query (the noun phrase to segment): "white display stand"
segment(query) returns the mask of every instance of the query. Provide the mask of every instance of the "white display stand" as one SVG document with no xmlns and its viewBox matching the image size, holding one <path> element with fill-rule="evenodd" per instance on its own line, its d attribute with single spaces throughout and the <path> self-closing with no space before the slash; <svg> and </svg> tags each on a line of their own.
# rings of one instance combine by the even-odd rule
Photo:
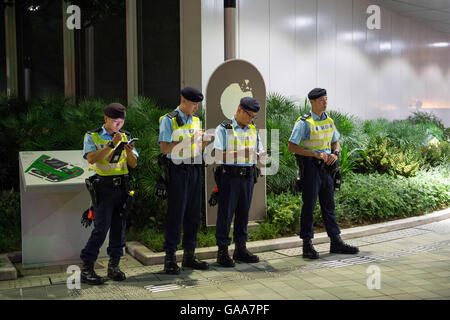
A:
<svg viewBox="0 0 450 320">
<path fill-rule="evenodd" d="M 83 159 L 81 150 L 73 151 L 43 151 L 19 152 L 19 163 L 21 206 L 22 248 L 22 263 L 24 268 L 38 267 L 52 265 L 77 264 L 81 262 L 80 255 L 93 229 L 93 224 L 86 229 L 80 223 L 82 214 L 90 205 L 90 197 L 85 184 L 85 179 L 96 172 L 88 170 L 87 162 Z M 30 165 L 43 154 L 53 157 L 74 166 L 80 167 L 85 171 L 80 176 L 59 182 L 48 181 L 25 172 Z M 98 257 L 105 257 L 109 236 L 108 234 Z"/>
</svg>

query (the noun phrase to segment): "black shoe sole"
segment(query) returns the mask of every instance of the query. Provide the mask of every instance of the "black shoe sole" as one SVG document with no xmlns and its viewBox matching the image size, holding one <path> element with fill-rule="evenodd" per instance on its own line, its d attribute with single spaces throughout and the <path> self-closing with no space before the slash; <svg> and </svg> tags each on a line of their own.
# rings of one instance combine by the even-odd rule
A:
<svg viewBox="0 0 450 320">
<path fill-rule="evenodd" d="M 235 267 L 235 263 L 231 264 L 233 265 L 229 264 L 223 264 L 217 261 L 217 262 L 219 265 L 220 266 L 226 268 L 231 268 Z"/>
<path fill-rule="evenodd" d="M 360 251 L 355 252 L 351 252 L 335 251 L 331 251 L 330 249 L 330 254 L 358 254 L 359 252 Z"/>
<path fill-rule="evenodd" d="M 116 278 L 112 276 L 108 275 L 108 278 L 114 281 L 122 281 L 126 280 L 126 277 L 122 278 Z"/>
<path fill-rule="evenodd" d="M 302 258 L 314 260 L 319 259 L 319 256 L 312 256 L 306 255 L 302 255 Z"/>
<path fill-rule="evenodd" d="M 183 265 L 182 263 L 182 268 L 187 268 L 197 270 L 207 270 L 209 269 L 209 265 L 205 267 L 196 267 L 189 265 Z"/>
<path fill-rule="evenodd" d="M 256 263 L 260 262 L 259 258 L 258 261 L 253 261 L 245 260 L 237 258 L 233 258 L 234 261 L 241 263 Z"/>
<path fill-rule="evenodd" d="M 171 275 L 176 275 L 180 274 L 180 270 L 176 271 L 177 270 L 164 270 L 165 273 Z"/>
<path fill-rule="evenodd" d="M 100 285 L 104 284 L 105 281 L 104 280 L 98 281 L 91 281 L 83 279 L 80 279 L 81 283 L 83 283 L 91 285 Z"/>
</svg>

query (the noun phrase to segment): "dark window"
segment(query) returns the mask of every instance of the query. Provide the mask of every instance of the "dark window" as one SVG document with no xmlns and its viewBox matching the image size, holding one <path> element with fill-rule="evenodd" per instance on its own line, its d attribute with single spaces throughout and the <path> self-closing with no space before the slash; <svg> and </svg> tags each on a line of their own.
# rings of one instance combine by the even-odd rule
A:
<svg viewBox="0 0 450 320">
<path fill-rule="evenodd" d="M 180 92 L 180 29 L 179 0 L 172 0 L 158 1 L 156 6 L 155 1 L 138 1 L 138 50 L 139 62 L 140 94 L 156 99 L 159 105 L 164 107 L 173 108 L 177 106 L 179 102 Z"/>
<path fill-rule="evenodd" d="M 127 96 L 127 71 L 126 38 L 125 1 L 106 1 L 84 7 L 85 2 L 76 2 L 72 2 L 80 5 L 82 21 L 82 26 L 81 30 L 75 32 L 75 36 L 77 93 L 78 98 L 83 97 L 90 97 L 94 96 L 109 100 L 113 99 L 122 102 L 126 102 Z"/>
<path fill-rule="evenodd" d="M 21 96 L 40 96 L 45 93 L 52 92 L 64 93 L 64 70 L 63 47 L 62 20 L 62 1 L 16 1 L 16 10 L 17 45 L 18 55 L 18 68 L 19 90 Z"/>
<path fill-rule="evenodd" d="M 0 64 L 0 94 L 2 94 L 6 93 L 6 59 L 5 28 L 5 18 L 3 10 L 0 13 Z M 2 8 L 1 5 L 0 8 Z"/>
</svg>

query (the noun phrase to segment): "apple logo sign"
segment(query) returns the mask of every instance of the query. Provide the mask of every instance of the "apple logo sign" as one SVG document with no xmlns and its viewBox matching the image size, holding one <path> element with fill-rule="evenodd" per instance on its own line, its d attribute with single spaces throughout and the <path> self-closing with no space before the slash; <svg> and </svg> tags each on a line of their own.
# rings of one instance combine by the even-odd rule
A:
<svg viewBox="0 0 450 320">
<path fill-rule="evenodd" d="M 253 97 L 252 87 L 249 80 L 245 80 L 239 83 L 233 83 L 227 86 L 225 90 L 222 92 L 220 100 L 220 105 L 223 113 L 227 119 L 232 119 L 236 112 L 239 105 L 240 101 L 243 97 Z"/>
</svg>

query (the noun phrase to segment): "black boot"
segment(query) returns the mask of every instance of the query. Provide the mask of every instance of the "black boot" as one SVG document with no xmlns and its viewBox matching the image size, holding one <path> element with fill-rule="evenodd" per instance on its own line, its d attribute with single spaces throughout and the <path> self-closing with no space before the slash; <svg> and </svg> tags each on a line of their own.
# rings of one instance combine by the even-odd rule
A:
<svg viewBox="0 0 450 320">
<path fill-rule="evenodd" d="M 306 238 L 304 239 L 303 240 L 303 253 L 302 257 L 304 258 L 313 259 L 317 259 L 319 258 L 319 254 L 313 247 L 311 239 Z"/>
<path fill-rule="evenodd" d="M 209 269 L 209 264 L 206 262 L 200 261 L 194 254 L 194 249 L 184 249 L 183 259 L 182 263 L 182 267 L 187 267 L 200 270 L 205 270 Z"/>
<path fill-rule="evenodd" d="M 344 242 L 343 241 L 339 235 L 338 235 L 331 237 L 330 249 L 330 253 L 345 254 L 357 254 L 360 250 L 356 247 L 349 245 Z"/>
<path fill-rule="evenodd" d="M 122 281 L 126 279 L 126 278 L 125 274 L 121 271 L 119 267 L 120 257 L 111 257 L 109 261 L 108 268 L 108 272 L 107 274 L 109 278 L 115 281 Z"/>
<path fill-rule="evenodd" d="M 217 263 L 224 267 L 233 267 L 235 266 L 235 262 L 230 258 L 228 251 L 228 247 L 219 247 L 218 253 L 217 256 Z"/>
<path fill-rule="evenodd" d="M 242 245 L 236 245 L 235 250 L 233 254 L 233 259 L 237 261 L 248 263 L 255 263 L 259 262 L 259 256 L 255 255 L 248 251 L 245 245 L 246 244 Z"/>
<path fill-rule="evenodd" d="M 180 273 L 180 269 L 176 262 L 176 257 L 174 253 L 168 253 L 166 252 L 164 264 L 164 270 L 167 274 L 176 275 Z"/>
<path fill-rule="evenodd" d="M 84 262 L 83 263 L 81 274 L 81 281 L 82 283 L 86 283 L 92 285 L 100 285 L 104 283 L 104 279 L 96 274 L 94 270 L 94 263 Z"/>
</svg>

